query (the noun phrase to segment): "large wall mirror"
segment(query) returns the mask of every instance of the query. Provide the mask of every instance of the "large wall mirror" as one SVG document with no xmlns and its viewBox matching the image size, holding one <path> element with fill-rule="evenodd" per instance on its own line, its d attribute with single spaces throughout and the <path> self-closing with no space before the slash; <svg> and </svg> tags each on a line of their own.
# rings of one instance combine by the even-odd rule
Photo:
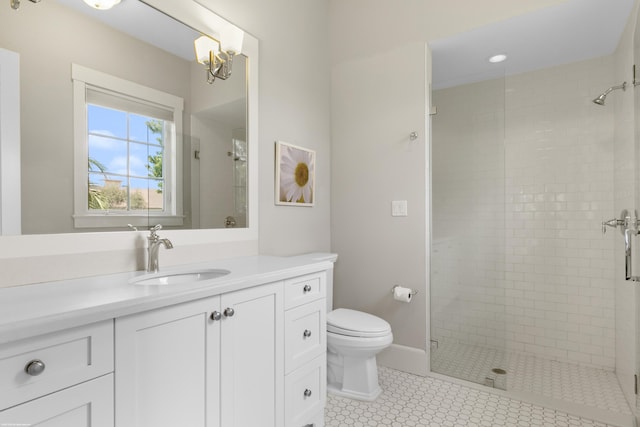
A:
<svg viewBox="0 0 640 427">
<path fill-rule="evenodd" d="M 195 2 L 125 0 L 108 10 L 96 10 L 81 0 L 45 0 L 37 4 L 22 0 L 19 10 L 12 10 L 7 3 L 0 14 L 0 48 L 19 53 L 21 174 L 21 234 L 50 234 L 124 230 L 158 224 L 175 229 L 246 228 L 256 225 L 256 139 L 257 41 Z M 238 54 L 228 57 L 229 30 L 234 28 Z M 211 49 L 221 61 L 218 73 L 208 67 Z M 194 48 L 197 40 L 205 36 L 206 55 Z M 223 73 L 230 64 L 231 75 Z"/>
</svg>

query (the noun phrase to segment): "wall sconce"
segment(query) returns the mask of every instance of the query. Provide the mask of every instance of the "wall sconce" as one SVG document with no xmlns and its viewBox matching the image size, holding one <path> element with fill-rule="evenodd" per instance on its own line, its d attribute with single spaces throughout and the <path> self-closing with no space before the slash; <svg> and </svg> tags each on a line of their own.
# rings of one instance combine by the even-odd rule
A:
<svg viewBox="0 0 640 427">
<path fill-rule="evenodd" d="M 20 7 L 20 0 L 11 0 L 10 2 L 11 6 L 14 10 L 18 10 Z M 38 3 L 42 0 L 29 0 L 33 3 Z"/>
<path fill-rule="evenodd" d="M 194 41 L 194 44 L 197 62 L 207 66 L 207 82 L 211 84 L 218 78 L 225 80 L 231 75 L 233 58 L 234 52 L 230 52 L 220 51 L 219 42 L 207 36 L 203 35 Z"/>
</svg>

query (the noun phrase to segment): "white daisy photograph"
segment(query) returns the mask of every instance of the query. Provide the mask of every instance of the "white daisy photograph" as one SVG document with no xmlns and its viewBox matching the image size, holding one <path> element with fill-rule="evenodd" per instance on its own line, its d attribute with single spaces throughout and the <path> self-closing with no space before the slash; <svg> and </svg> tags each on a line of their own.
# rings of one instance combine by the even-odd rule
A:
<svg viewBox="0 0 640 427">
<path fill-rule="evenodd" d="M 315 199 L 314 189 L 315 173 L 315 151 L 310 150 L 283 142 L 276 141 L 276 195 L 275 202 L 279 205 L 306 206 L 313 206 Z"/>
</svg>

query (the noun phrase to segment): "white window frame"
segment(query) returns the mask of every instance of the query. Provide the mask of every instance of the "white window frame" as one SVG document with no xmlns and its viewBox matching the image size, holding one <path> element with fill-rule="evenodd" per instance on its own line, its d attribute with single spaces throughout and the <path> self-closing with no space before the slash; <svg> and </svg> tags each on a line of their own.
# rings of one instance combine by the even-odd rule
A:
<svg viewBox="0 0 640 427">
<path fill-rule="evenodd" d="M 182 139 L 184 100 L 176 96 L 76 64 L 72 64 L 74 119 L 74 228 L 106 228 L 125 227 L 129 224 L 139 226 L 160 223 L 166 226 L 182 226 L 184 221 L 181 186 L 182 182 Z M 161 213 L 148 211 L 144 214 L 137 212 L 109 211 L 96 211 L 88 209 L 88 167 L 87 88 L 95 89 L 139 99 L 161 106 L 173 112 L 175 135 L 170 138 L 173 145 L 168 151 L 171 155 L 171 162 L 166 162 L 165 169 L 165 212 Z"/>
</svg>

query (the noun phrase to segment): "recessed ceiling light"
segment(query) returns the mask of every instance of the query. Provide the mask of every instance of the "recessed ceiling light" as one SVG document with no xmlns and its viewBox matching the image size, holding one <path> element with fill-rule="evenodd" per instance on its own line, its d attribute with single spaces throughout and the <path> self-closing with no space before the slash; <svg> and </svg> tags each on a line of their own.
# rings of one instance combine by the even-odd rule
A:
<svg viewBox="0 0 640 427">
<path fill-rule="evenodd" d="M 94 8 L 100 10 L 107 10 L 120 3 L 121 0 L 84 0 L 85 3 Z"/>
<path fill-rule="evenodd" d="M 504 61 L 507 59 L 507 55 L 505 54 L 498 54 L 493 56 L 492 56 L 487 60 L 492 63 L 499 63 Z"/>
</svg>

